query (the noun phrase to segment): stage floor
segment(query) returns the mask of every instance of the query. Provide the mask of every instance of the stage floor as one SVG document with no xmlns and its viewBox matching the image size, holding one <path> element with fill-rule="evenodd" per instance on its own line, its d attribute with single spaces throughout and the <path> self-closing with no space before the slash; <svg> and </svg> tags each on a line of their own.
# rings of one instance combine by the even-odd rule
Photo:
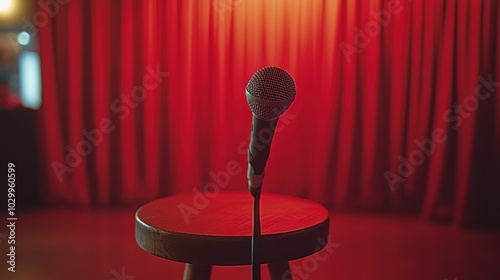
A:
<svg viewBox="0 0 500 280">
<path fill-rule="evenodd" d="M 292 261 L 291 265 L 296 274 L 295 280 L 309 279 L 316 280 L 354 279 L 407 280 L 459 280 L 472 279 L 477 280 L 498 279 L 500 272 L 500 231 L 463 231 L 447 225 L 441 225 L 425 222 L 416 217 L 412 218 L 359 214 L 331 214 L 331 237 L 328 250 L 322 251 L 321 255 Z M 183 264 L 160 259 L 144 252 L 136 244 L 134 238 L 134 210 L 111 211 L 107 210 L 96 211 L 52 210 L 46 211 L 19 213 L 16 228 L 16 273 L 7 272 L 7 259 L 6 229 L 0 230 L 0 247 L 3 258 L 0 279 L 29 280 L 98 280 L 171 280 L 182 279 Z M 250 279 L 250 266 L 234 267 L 214 267 L 212 280 Z M 263 268 L 264 279 L 268 279 L 267 268 Z"/>
</svg>

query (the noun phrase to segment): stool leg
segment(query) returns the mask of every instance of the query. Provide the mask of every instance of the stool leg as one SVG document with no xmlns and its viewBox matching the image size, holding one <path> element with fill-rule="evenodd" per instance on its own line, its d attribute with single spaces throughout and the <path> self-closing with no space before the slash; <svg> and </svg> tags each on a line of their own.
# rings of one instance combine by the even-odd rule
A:
<svg viewBox="0 0 500 280">
<path fill-rule="evenodd" d="M 212 267 L 209 265 L 204 265 L 186 264 L 183 280 L 209 280 L 210 278 Z"/>
<path fill-rule="evenodd" d="M 293 278 L 291 274 L 290 269 L 288 262 L 284 261 L 284 262 L 273 263 L 269 263 L 268 265 L 269 271 L 271 278 L 271 280 L 293 280 Z"/>
</svg>

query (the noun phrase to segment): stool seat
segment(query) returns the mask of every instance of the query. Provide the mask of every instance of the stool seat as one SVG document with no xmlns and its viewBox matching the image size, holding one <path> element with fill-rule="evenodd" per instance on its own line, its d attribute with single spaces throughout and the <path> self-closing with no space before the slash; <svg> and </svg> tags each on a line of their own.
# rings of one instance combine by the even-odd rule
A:
<svg viewBox="0 0 500 280">
<path fill-rule="evenodd" d="M 253 198 L 249 193 L 193 193 L 175 195 L 158 199 L 146 204 L 137 210 L 135 223 L 136 231 L 136 241 L 141 248 L 154 255 L 170 260 L 199 265 L 251 265 L 252 208 Z M 261 251 L 262 263 L 276 263 L 308 256 L 322 249 L 328 241 L 329 221 L 329 213 L 324 207 L 314 202 L 288 196 L 263 193 L 261 199 Z"/>
</svg>

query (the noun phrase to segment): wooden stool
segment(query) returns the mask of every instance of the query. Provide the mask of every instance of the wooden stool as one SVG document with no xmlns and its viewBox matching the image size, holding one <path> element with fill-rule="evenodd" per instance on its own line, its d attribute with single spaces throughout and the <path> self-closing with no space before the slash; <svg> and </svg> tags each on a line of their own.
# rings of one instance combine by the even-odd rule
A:
<svg viewBox="0 0 500 280">
<path fill-rule="evenodd" d="M 253 198 L 249 193 L 199 193 L 197 194 L 181 194 L 158 199 L 144 205 L 136 213 L 136 240 L 140 247 L 149 253 L 167 259 L 187 263 L 183 280 L 210 280 L 211 268 L 214 265 L 226 266 L 231 265 L 251 265 L 252 206 Z M 322 206 L 313 202 L 293 197 L 262 193 L 261 201 L 261 263 L 268 265 L 272 280 L 292 279 L 288 261 L 310 255 L 322 249 L 328 241 L 329 223 L 329 212 Z"/>
</svg>

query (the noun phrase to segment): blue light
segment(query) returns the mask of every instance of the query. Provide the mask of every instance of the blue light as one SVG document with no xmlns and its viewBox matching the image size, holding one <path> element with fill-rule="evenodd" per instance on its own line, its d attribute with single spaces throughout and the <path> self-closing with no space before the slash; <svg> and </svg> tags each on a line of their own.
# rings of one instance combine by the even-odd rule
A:
<svg viewBox="0 0 500 280">
<path fill-rule="evenodd" d="M 41 84 L 40 61 L 39 56 L 37 53 L 30 51 L 24 51 L 20 56 L 19 60 L 20 74 L 19 78 L 20 82 L 20 89 L 21 101 L 24 106 L 30 108 L 34 109 L 38 109 L 41 105 Z"/>
<path fill-rule="evenodd" d="M 24 31 L 22 32 L 20 32 L 17 37 L 17 41 L 20 45 L 25 46 L 26 46 L 30 43 L 31 39 L 31 38 L 30 34 Z"/>
</svg>

